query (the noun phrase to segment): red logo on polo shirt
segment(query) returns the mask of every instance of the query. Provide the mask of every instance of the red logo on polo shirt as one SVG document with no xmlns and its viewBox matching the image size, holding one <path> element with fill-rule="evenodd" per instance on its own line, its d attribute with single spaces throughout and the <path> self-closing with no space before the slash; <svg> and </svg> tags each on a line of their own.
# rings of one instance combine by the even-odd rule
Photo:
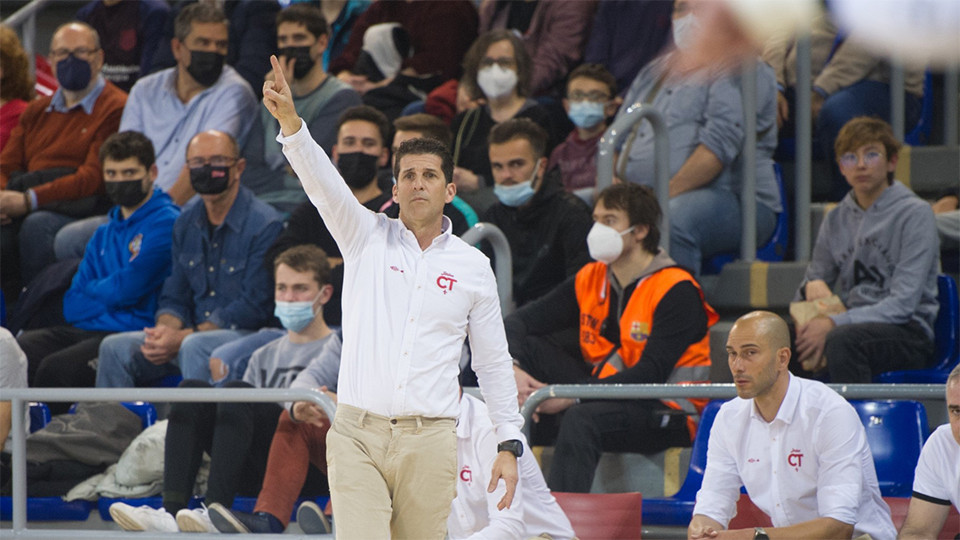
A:
<svg viewBox="0 0 960 540">
<path fill-rule="evenodd" d="M 790 453 L 787 458 L 788 465 L 795 468 L 796 471 L 799 471 L 799 469 L 802 465 L 802 460 L 803 454 L 801 450 L 797 449 L 792 449 Z"/>
<path fill-rule="evenodd" d="M 468 465 L 465 465 L 460 472 L 460 479 L 464 482 L 468 483 L 468 484 L 472 482 L 472 473 Z"/>
<path fill-rule="evenodd" d="M 454 283 L 458 282 L 453 276 L 447 272 L 444 272 L 437 278 L 436 283 L 440 288 L 443 292 L 443 294 L 452 291 Z"/>
</svg>

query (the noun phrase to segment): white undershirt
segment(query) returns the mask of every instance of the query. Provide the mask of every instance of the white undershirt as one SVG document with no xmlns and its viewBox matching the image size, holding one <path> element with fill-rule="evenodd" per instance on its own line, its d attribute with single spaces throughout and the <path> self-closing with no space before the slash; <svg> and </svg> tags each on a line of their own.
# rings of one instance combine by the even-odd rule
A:
<svg viewBox="0 0 960 540">
<path fill-rule="evenodd" d="M 915 472 L 915 478 L 913 488 L 914 496 L 919 495 L 944 501 L 949 501 L 960 510 L 960 446 L 954 437 L 949 423 L 938 427 L 930 436 L 922 449 Z"/>
</svg>

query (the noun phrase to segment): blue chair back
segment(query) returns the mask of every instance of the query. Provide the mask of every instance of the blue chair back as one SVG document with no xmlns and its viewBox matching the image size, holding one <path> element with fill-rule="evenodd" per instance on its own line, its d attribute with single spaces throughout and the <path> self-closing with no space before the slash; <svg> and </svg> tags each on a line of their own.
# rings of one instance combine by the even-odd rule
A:
<svg viewBox="0 0 960 540">
<path fill-rule="evenodd" d="M 927 435 L 927 417 L 923 405 L 915 401 L 863 401 L 853 400 L 849 402 L 857 412 L 864 426 L 868 442 L 874 461 L 881 493 L 885 497 L 910 497 L 912 493 L 914 470 Z"/>
<path fill-rule="evenodd" d="M 138 415 L 141 418 L 143 430 L 154 424 L 157 420 L 157 411 L 153 404 L 149 402 L 138 401 L 136 402 L 121 402 L 122 405 L 132 412 Z"/>
<path fill-rule="evenodd" d="M 904 136 L 904 142 L 912 146 L 921 146 L 929 143 L 932 130 L 934 106 L 934 96 L 931 71 L 927 70 L 924 75 L 923 94 L 921 102 L 921 110 L 920 117 L 915 127 Z"/>
<path fill-rule="evenodd" d="M 29 418 L 30 416 L 29 432 L 32 433 L 37 431 L 47 425 L 51 420 L 51 413 L 49 408 L 45 403 L 39 402 L 29 402 Z"/>
</svg>

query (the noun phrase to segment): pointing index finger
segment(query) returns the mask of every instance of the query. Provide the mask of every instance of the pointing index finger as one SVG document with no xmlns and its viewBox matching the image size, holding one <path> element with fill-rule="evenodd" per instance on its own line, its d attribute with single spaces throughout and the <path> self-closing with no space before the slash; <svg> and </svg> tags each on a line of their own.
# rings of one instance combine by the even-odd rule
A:
<svg viewBox="0 0 960 540">
<path fill-rule="evenodd" d="M 275 79 L 274 88 L 278 93 L 286 86 L 286 82 L 284 73 L 279 61 L 276 55 L 271 55 L 270 59 L 273 69 L 275 75 Z"/>
</svg>

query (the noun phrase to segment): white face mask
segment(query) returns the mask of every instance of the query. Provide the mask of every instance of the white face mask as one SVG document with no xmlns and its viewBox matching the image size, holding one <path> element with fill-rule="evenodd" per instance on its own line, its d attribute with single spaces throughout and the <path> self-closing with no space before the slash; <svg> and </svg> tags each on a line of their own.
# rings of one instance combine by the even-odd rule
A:
<svg viewBox="0 0 960 540">
<path fill-rule="evenodd" d="M 594 259 L 606 264 L 610 264 L 619 258 L 623 250 L 623 241 L 622 237 L 633 230 L 634 225 L 621 232 L 601 223 L 595 222 L 587 236 L 587 243 L 590 256 Z"/>
<path fill-rule="evenodd" d="M 672 20 L 672 32 L 674 41 L 678 49 L 683 50 L 688 50 L 691 46 L 700 28 L 699 21 L 692 13 L 676 19 Z"/>
<path fill-rule="evenodd" d="M 477 74 L 477 83 L 487 98 L 498 98 L 507 95 L 516 87 L 518 79 L 515 71 L 511 69 L 506 69 L 494 63 L 493 65 L 480 69 Z"/>
</svg>

